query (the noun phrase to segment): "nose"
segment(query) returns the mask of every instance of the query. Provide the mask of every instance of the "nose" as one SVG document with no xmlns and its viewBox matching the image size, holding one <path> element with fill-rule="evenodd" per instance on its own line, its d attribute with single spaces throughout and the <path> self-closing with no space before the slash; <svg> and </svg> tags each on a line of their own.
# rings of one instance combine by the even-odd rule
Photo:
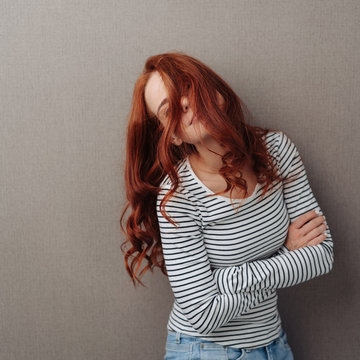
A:
<svg viewBox="0 0 360 360">
<path fill-rule="evenodd" d="M 183 109 L 184 112 L 187 112 L 189 109 L 189 101 L 188 97 L 184 96 L 182 96 L 180 102 L 181 100 L 181 105 Z"/>
</svg>

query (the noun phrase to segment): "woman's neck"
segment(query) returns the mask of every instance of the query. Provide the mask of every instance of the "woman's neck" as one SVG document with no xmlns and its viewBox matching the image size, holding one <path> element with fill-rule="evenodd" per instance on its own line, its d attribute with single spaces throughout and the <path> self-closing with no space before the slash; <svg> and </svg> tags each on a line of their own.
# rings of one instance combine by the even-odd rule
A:
<svg viewBox="0 0 360 360">
<path fill-rule="evenodd" d="M 214 140 L 212 142 L 205 145 L 197 145 L 196 148 L 198 153 L 190 155 L 191 164 L 195 166 L 194 167 L 202 172 L 205 172 L 211 174 L 218 174 L 219 169 L 223 166 L 222 157 L 226 152 L 226 148 Z"/>
<path fill-rule="evenodd" d="M 214 140 L 209 143 L 208 141 L 206 144 L 202 145 L 197 144 L 196 147 L 198 154 L 194 153 L 188 157 L 192 168 L 196 170 L 199 177 L 204 176 L 219 175 L 220 168 L 224 165 L 222 161 L 222 156 L 227 152 L 227 148 Z M 252 174 L 253 172 L 253 161 L 248 159 L 249 160 L 245 161 L 241 168 L 241 172 L 247 171 Z"/>
</svg>

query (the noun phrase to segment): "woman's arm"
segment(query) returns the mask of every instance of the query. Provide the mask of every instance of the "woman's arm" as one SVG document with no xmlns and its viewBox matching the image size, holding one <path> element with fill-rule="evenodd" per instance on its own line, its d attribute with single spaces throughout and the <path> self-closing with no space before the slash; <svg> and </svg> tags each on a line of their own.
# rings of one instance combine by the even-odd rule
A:
<svg viewBox="0 0 360 360">
<path fill-rule="evenodd" d="M 328 273 L 333 267 L 333 241 L 326 221 L 326 239 L 316 246 L 307 246 L 296 250 L 290 251 L 283 245 L 274 256 L 268 259 L 249 262 L 240 266 L 223 269 L 216 269 L 213 273 L 221 293 L 236 293 L 261 289 L 272 289 L 288 287 L 307 281 L 313 278 Z M 311 210 L 317 209 L 322 214 L 321 210 L 313 194 L 308 181 L 304 165 L 298 151 L 293 142 L 281 131 L 278 135 L 277 152 L 277 160 L 280 172 L 286 179 L 283 184 L 284 199 L 290 220 L 294 221 L 299 216 Z M 296 180 L 290 181 L 294 176 Z"/>
<path fill-rule="evenodd" d="M 302 248 L 306 246 L 315 246 L 319 244 L 326 239 L 327 236 L 325 232 L 328 226 L 324 224 L 325 217 L 319 214 L 318 210 L 312 210 L 305 213 L 297 218 L 289 225 L 287 237 L 285 242 L 279 250 L 271 256 L 276 256 L 285 252 Z"/>
<path fill-rule="evenodd" d="M 165 208 L 167 213 L 178 225 L 177 227 L 170 223 L 160 212 L 159 205 L 168 189 L 163 188 L 158 195 L 157 204 L 157 213 L 160 230 L 163 253 L 169 280 L 177 303 L 195 330 L 201 334 L 208 334 L 227 323 L 232 319 L 246 312 L 268 298 L 276 295 L 276 290 L 256 290 L 249 292 L 230 293 L 229 289 L 220 294 L 212 272 L 203 239 L 202 230 L 201 215 L 198 211 L 193 199 L 181 188 L 166 204 Z"/>
</svg>

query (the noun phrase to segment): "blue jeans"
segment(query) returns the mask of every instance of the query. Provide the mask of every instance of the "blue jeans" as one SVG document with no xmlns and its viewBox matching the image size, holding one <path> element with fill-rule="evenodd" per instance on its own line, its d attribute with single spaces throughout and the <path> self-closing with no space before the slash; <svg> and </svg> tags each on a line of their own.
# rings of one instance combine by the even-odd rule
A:
<svg viewBox="0 0 360 360">
<path fill-rule="evenodd" d="M 166 352 L 164 360 L 294 360 L 292 352 L 287 340 L 286 334 L 282 328 L 281 330 L 281 335 L 270 344 L 263 347 L 253 349 L 237 348 L 221 345 L 214 342 L 168 330 L 168 334 L 166 344 Z"/>
</svg>

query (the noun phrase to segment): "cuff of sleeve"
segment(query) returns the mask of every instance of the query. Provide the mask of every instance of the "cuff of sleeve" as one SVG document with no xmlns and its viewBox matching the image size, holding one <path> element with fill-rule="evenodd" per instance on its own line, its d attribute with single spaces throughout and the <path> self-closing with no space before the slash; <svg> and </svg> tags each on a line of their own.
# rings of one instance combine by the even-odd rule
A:
<svg viewBox="0 0 360 360">
<path fill-rule="evenodd" d="M 237 282 L 237 280 L 236 271 L 234 267 L 230 267 L 226 268 L 216 269 L 212 271 L 216 286 L 217 284 L 217 289 L 220 294 L 236 294 Z"/>
<path fill-rule="evenodd" d="M 285 245 L 281 245 L 283 246 L 278 250 L 278 253 L 283 254 L 290 252 L 290 251 Z"/>
</svg>

